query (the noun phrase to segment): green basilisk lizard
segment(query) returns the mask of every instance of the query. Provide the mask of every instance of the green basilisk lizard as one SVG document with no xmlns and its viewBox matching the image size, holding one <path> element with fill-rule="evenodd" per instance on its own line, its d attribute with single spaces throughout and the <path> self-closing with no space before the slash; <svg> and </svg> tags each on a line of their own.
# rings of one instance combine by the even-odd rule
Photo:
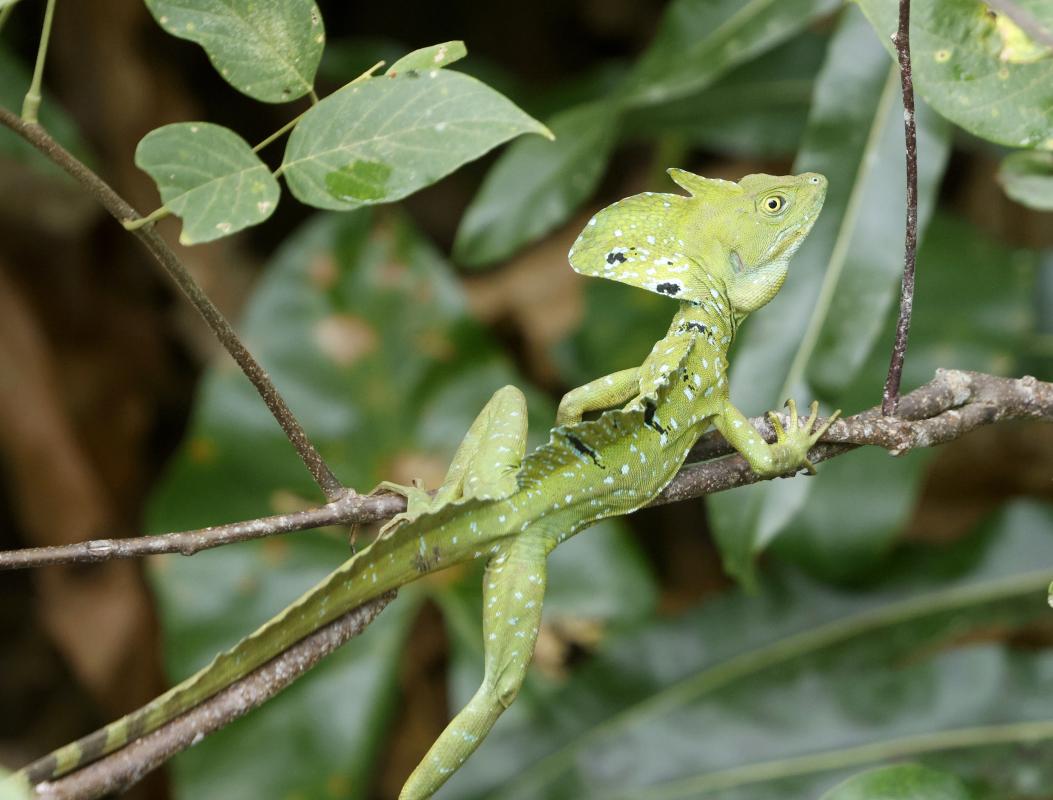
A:
<svg viewBox="0 0 1053 800">
<path fill-rule="evenodd" d="M 699 435 L 712 424 L 765 478 L 812 467 L 806 454 L 827 427 L 813 430 L 818 406 L 801 426 L 794 403 L 788 401 L 790 424 L 785 430 L 771 414 L 778 441 L 769 446 L 729 399 L 727 350 L 743 317 L 773 299 L 787 275 L 788 262 L 811 228 L 825 200 L 826 178 L 812 172 L 797 176 L 748 175 L 738 182 L 708 179 L 674 168 L 669 174 L 690 196 L 647 192 L 612 204 L 590 220 L 568 254 L 577 272 L 623 282 L 678 300 L 679 306 L 666 335 L 658 341 L 642 365 L 603 377 L 568 393 L 561 401 L 549 442 L 524 457 L 527 416 L 523 394 L 511 385 L 498 391 L 472 424 L 436 494 L 385 482 L 378 487 L 405 495 L 408 509 L 389 522 L 376 539 L 285 610 L 199 671 L 139 710 L 30 764 L 10 779 L 25 788 L 61 776 L 158 727 L 250 672 L 297 640 L 363 602 L 438 569 L 485 557 L 484 596 L 485 677 L 475 696 L 451 722 L 404 785 L 401 800 L 429 798 L 469 756 L 517 695 L 535 646 L 546 580 L 546 556 L 561 542 L 602 518 L 630 513 L 652 500 L 676 474 Z M 583 414 L 601 411 L 597 419 L 583 421 Z"/>
</svg>

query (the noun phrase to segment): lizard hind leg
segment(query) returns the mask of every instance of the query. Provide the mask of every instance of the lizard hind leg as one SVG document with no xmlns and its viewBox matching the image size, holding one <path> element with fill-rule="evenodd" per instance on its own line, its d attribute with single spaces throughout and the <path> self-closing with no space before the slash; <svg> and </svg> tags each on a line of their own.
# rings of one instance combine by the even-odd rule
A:
<svg viewBox="0 0 1053 800">
<path fill-rule="evenodd" d="M 471 700 L 452 720 L 408 779 L 399 796 L 399 800 L 424 800 L 432 795 L 464 762 L 475 750 L 503 712 L 514 701 L 524 680 L 537 638 L 546 579 L 546 557 L 548 549 L 540 536 L 527 531 L 502 545 L 489 561 L 484 576 L 483 640 L 485 664 L 483 681 Z"/>
<path fill-rule="evenodd" d="M 407 498 L 407 511 L 397 515 L 380 530 L 382 534 L 429 511 L 464 497 L 497 498 L 509 495 L 516 489 L 516 475 L 525 452 L 527 429 L 527 411 L 525 397 L 517 387 L 509 385 L 495 392 L 473 422 L 457 449 L 442 484 L 433 496 L 420 488 L 384 481 L 375 490 L 390 490 Z"/>
</svg>

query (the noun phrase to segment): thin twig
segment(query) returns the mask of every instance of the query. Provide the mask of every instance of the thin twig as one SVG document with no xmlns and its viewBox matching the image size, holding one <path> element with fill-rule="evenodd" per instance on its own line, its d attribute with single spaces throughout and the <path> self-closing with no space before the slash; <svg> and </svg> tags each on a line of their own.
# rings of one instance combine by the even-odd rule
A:
<svg viewBox="0 0 1053 800">
<path fill-rule="evenodd" d="M 884 417 L 879 406 L 835 423 L 809 455 L 814 464 L 866 444 L 881 447 L 896 455 L 956 439 L 976 427 L 1009 419 L 1040 419 L 1053 422 L 1053 385 L 1030 378 L 1012 379 L 971 372 L 941 369 L 933 380 L 902 398 L 897 418 Z M 87 563 L 165 553 L 190 554 L 231 543 L 329 525 L 352 525 L 381 521 L 405 510 L 405 499 L 394 494 L 363 495 L 351 494 L 319 508 L 191 531 L 124 539 L 104 539 L 67 545 L 0 552 L 0 569 L 24 568 L 71 563 Z M 735 451 L 714 431 L 700 438 L 688 460 L 705 462 L 686 465 L 651 505 L 660 505 L 722 491 L 760 480 L 740 455 L 712 460 Z M 768 420 L 760 416 L 750 420 L 769 443 L 776 438 Z"/>
<path fill-rule="evenodd" d="M 405 499 L 393 494 L 365 495 L 349 493 L 334 501 L 313 509 L 179 532 L 124 538 L 98 539 L 63 545 L 20 549 L 0 553 L 0 570 L 39 567 L 73 563 L 83 564 L 174 553 L 190 556 L 203 550 L 260 538 L 333 525 L 362 524 L 388 519 L 405 509 Z"/>
<path fill-rule="evenodd" d="M 303 428 L 271 381 L 269 376 L 246 348 L 229 322 L 207 296 L 175 254 L 153 227 L 149 226 L 130 232 L 140 240 L 191 302 L 255 388 L 297 452 L 328 501 L 336 500 L 346 491 L 307 436 Z M 53 162 L 71 175 L 120 223 L 139 219 L 140 215 L 103 180 L 66 150 L 39 125 L 26 123 L 4 108 L 0 106 L 0 124 L 15 132 Z"/>
<path fill-rule="evenodd" d="M 35 797 L 50 800 L 86 800 L 123 791 L 176 754 L 199 742 L 203 737 L 225 726 L 280 692 L 323 658 L 363 631 L 395 596 L 395 592 L 389 592 L 351 611 L 307 636 L 268 662 L 179 717 L 117 751 L 63 778 L 35 786 Z"/>
<path fill-rule="evenodd" d="M 917 234 L 918 201 L 917 196 L 917 145 L 914 96 L 912 81 L 909 34 L 910 0 L 899 0 L 899 28 L 893 38 L 897 51 L 900 70 L 904 113 L 904 126 L 906 161 L 906 225 L 904 267 L 901 289 L 899 318 L 897 322 L 895 340 L 882 399 L 882 414 L 894 415 L 897 410 L 902 372 L 911 320 L 914 295 Z"/>
</svg>

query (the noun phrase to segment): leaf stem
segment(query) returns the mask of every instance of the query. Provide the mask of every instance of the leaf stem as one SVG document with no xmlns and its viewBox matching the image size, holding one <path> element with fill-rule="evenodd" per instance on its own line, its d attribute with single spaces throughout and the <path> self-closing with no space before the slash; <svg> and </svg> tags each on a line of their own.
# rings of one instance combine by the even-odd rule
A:
<svg viewBox="0 0 1053 800">
<path fill-rule="evenodd" d="M 52 25 L 56 0 L 47 0 L 35 67 L 30 87 L 24 97 L 21 116 L 26 123 L 35 124 L 38 119 L 38 112 L 42 101 L 41 90 L 43 71 Z"/>
<path fill-rule="evenodd" d="M 899 318 L 897 322 L 895 339 L 882 398 L 882 413 L 887 416 L 895 415 L 898 404 L 900 387 L 914 300 L 918 215 L 917 176 L 917 140 L 909 38 L 910 0 L 899 0 L 899 27 L 893 38 L 899 62 L 903 102 L 906 167 L 906 221 L 904 267 L 901 289 Z"/>
<path fill-rule="evenodd" d="M 257 153 L 294 128 L 310 109 L 310 107 L 296 116 L 276 131 L 252 148 L 253 153 Z M 348 86 L 359 82 L 371 76 L 374 72 L 386 63 L 382 60 L 376 64 L 344 86 Z M 312 106 L 320 101 L 312 89 L 311 96 Z M 277 176 L 281 173 L 281 167 L 273 173 Z"/>
<path fill-rule="evenodd" d="M 170 216 L 172 212 L 165 206 L 161 206 L 147 216 L 129 220 L 121 220 L 120 222 L 126 231 L 133 232 L 145 226 Z"/>
<path fill-rule="evenodd" d="M 153 227 L 146 226 L 132 231 L 186 296 L 253 385 L 328 500 L 335 500 L 347 492 L 308 437 L 302 426 L 272 382 L 269 376 L 244 345 L 228 320 L 212 302 L 165 241 Z M 27 122 L 0 106 L 0 125 L 13 131 L 74 178 L 122 225 L 139 219 L 140 215 L 103 180 L 64 148 L 38 124 Z"/>
</svg>

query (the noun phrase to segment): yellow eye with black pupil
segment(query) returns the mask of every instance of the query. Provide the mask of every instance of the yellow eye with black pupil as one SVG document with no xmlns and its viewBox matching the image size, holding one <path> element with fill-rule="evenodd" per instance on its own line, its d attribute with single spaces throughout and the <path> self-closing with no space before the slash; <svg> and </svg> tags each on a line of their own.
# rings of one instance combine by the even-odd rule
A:
<svg viewBox="0 0 1053 800">
<path fill-rule="evenodd" d="M 778 195 L 767 198 L 764 202 L 765 209 L 773 213 L 780 211 L 784 205 L 784 199 Z"/>
</svg>

